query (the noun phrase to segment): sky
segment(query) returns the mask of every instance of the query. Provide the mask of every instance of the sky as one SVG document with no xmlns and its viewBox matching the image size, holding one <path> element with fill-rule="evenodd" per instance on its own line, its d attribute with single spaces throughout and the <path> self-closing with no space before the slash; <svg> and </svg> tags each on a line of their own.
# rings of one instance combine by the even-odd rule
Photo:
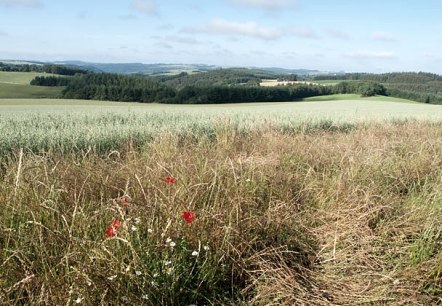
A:
<svg viewBox="0 0 442 306">
<path fill-rule="evenodd" d="M 442 0 L 211 0 L 77 0 L 73 1 L 57 0 L 0 0 L 0 59 L 13 59 L 47 61 L 80 60 L 92 62 L 120 62 L 206 64 L 228 67 L 232 66 L 301 68 L 325 71 L 365 72 L 422 71 L 442 74 Z"/>
</svg>

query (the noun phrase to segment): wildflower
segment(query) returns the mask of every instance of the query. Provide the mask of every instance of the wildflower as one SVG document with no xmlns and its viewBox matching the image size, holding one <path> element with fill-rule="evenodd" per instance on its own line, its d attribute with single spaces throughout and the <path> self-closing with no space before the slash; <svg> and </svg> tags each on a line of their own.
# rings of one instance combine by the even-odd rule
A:
<svg viewBox="0 0 442 306">
<path fill-rule="evenodd" d="M 113 227 L 117 230 L 121 227 L 122 223 L 120 220 L 116 219 L 112 221 L 112 227 Z"/>
<path fill-rule="evenodd" d="M 142 294 L 141 298 L 145 300 L 148 300 L 149 298 L 147 294 Z"/>
<path fill-rule="evenodd" d="M 115 237 L 118 233 L 118 231 L 122 224 L 120 220 L 116 219 L 112 221 L 111 225 L 106 228 L 106 238 L 110 238 Z"/>
<path fill-rule="evenodd" d="M 117 235 L 117 231 L 114 227 L 110 226 L 106 227 L 106 238 L 111 238 Z"/>
<path fill-rule="evenodd" d="M 117 276 L 118 275 L 114 275 L 106 278 L 111 281 L 115 279 Z"/>
<path fill-rule="evenodd" d="M 195 213 L 191 211 L 186 211 L 180 216 L 188 223 L 192 223 L 194 221 L 195 217 Z"/>
<path fill-rule="evenodd" d="M 137 227 L 133 225 L 131 227 L 132 232 L 133 231 L 137 231 Z"/>
<path fill-rule="evenodd" d="M 172 241 L 173 242 L 170 242 L 169 246 L 170 244 L 170 247 L 174 248 L 172 247 L 176 246 L 176 243 Z"/>
<path fill-rule="evenodd" d="M 138 276 L 139 276 L 143 273 L 141 271 L 137 271 L 134 273 Z"/>
<path fill-rule="evenodd" d="M 166 244 L 168 244 L 173 240 L 171 238 L 167 238 L 166 240 Z"/>
<path fill-rule="evenodd" d="M 170 184 L 171 185 L 175 183 L 176 178 L 174 177 L 165 177 L 164 179 L 166 183 Z"/>
<path fill-rule="evenodd" d="M 200 254 L 196 251 L 193 251 L 191 255 L 193 256 L 197 256 Z"/>
<path fill-rule="evenodd" d="M 205 246 L 202 248 L 206 251 L 208 251 L 210 249 L 209 246 Z"/>
<path fill-rule="evenodd" d="M 148 229 L 147 232 L 149 233 L 153 233 L 153 230 L 152 229 Z"/>
<path fill-rule="evenodd" d="M 165 261 L 165 266 L 167 266 L 171 264 L 173 262 L 169 261 Z"/>
<path fill-rule="evenodd" d="M 82 297 L 78 297 L 75 301 L 75 303 L 80 304 L 82 302 L 83 298 Z"/>
</svg>

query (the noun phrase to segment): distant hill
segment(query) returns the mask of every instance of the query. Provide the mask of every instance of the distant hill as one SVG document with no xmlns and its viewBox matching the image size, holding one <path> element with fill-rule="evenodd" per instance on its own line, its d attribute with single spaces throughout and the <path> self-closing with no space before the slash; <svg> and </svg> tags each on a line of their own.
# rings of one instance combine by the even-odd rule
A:
<svg viewBox="0 0 442 306">
<path fill-rule="evenodd" d="M 221 68 L 230 68 L 215 65 L 197 64 L 174 64 L 158 63 L 154 64 L 134 63 L 97 63 L 74 60 L 68 61 L 60 61 L 46 62 L 27 60 L 0 60 L 0 62 L 8 64 L 15 64 L 19 65 L 26 64 L 33 65 L 54 64 L 80 67 L 93 72 L 100 72 L 126 74 L 141 74 L 145 75 L 168 74 L 178 74 L 182 72 L 190 73 L 205 72 Z M 276 74 L 295 74 L 299 76 L 331 75 L 342 74 L 345 72 L 333 72 L 305 69 L 291 69 L 276 67 L 240 67 L 246 69 L 259 70 Z"/>
<path fill-rule="evenodd" d="M 111 73 L 130 74 L 143 74 L 147 75 L 162 74 L 177 74 L 181 72 L 185 72 L 189 73 L 196 72 L 204 72 L 219 68 L 218 66 L 199 64 L 166 64 L 162 63 L 156 64 L 130 63 L 96 63 L 77 61 L 59 61 L 55 64 L 62 64 L 72 66 L 78 66 L 91 71 Z"/>
<path fill-rule="evenodd" d="M 63 62 L 54 62 L 57 64 L 62 64 L 78 66 L 93 71 L 98 71 L 111 73 L 134 74 L 144 74 L 148 75 L 161 74 L 177 74 L 183 72 L 191 73 L 194 72 L 205 72 L 221 68 L 227 68 L 229 67 L 224 67 L 212 65 L 198 64 L 166 64 L 162 63 L 156 64 L 130 63 L 93 63 L 78 61 L 65 61 Z M 276 74 L 295 74 L 301 76 L 307 76 L 337 74 L 337 72 L 331 72 L 306 69 L 290 69 L 275 67 L 237 67 L 247 69 L 264 71 Z"/>
<path fill-rule="evenodd" d="M 263 67 L 265 68 L 260 67 L 256 67 L 256 70 L 257 69 L 278 74 L 294 74 L 300 76 L 305 76 L 326 75 L 331 75 L 342 74 L 345 72 L 334 72 L 324 71 L 305 69 L 290 69 L 275 67 Z"/>
</svg>

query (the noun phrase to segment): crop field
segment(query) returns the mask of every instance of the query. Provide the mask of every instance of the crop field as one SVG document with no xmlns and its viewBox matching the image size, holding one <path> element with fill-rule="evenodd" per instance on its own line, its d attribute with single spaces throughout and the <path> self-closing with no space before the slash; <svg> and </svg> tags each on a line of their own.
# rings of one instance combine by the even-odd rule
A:
<svg viewBox="0 0 442 306">
<path fill-rule="evenodd" d="M 442 298 L 442 107 L 383 97 L 361 98 L 354 95 L 335 95 L 297 102 L 214 105 L 165 105 L 53 99 L 0 99 L 0 302 L 9 305 L 73 305 L 357 305 L 439 305 Z"/>
<path fill-rule="evenodd" d="M 171 105 L 65 100 L 48 100 L 4 99 L 0 100 L 0 155 L 18 148 L 28 149 L 34 152 L 56 148 L 64 152 L 77 149 L 94 148 L 100 152 L 111 151 L 130 138 L 139 146 L 146 144 L 159 134 L 166 132 L 185 134 L 191 134 L 197 137 L 213 133 L 224 122 L 230 122 L 236 133 L 246 133 L 252 130 L 271 127 L 281 131 L 299 131 L 320 127 L 324 129 L 348 129 L 359 124 L 368 122 L 415 120 L 438 121 L 442 120 L 442 107 L 416 103 L 401 103 L 399 99 L 380 100 L 376 98 L 359 99 L 352 95 L 328 96 L 329 101 L 315 101 L 299 102 L 216 105 Z M 331 100 L 346 98 L 355 100 Z"/>
</svg>

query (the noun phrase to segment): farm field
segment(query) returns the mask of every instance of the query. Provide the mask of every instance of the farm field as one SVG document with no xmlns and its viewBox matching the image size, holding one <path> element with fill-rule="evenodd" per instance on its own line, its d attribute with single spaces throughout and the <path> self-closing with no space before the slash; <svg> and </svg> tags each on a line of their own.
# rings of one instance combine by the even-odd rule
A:
<svg viewBox="0 0 442 306">
<path fill-rule="evenodd" d="M 74 304 L 198 305 L 295 304 L 334 305 L 357 304 L 430 305 L 442 302 L 442 192 L 442 107 L 383 97 L 361 98 L 355 95 L 333 95 L 299 102 L 210 105 L 171 105 L 49 99 L 0 99 L 0 202 L 4 204 L 0 210 L 0 300 L 8 304 Z"/>
<path fill-rule="evenodd" d="M 442 107 L 416 103 L 403 103 L 400 99 L 377 97 L 361 99 L 354 95 L 330 95 L 327 101 L 320 101 L 328 97 L 318 97 L 319 102 L 310 98 L 307 102 L 255 103 L 212 105 L 170 105 L 92 101 L 37 99 L 0 99 L 0 122 L 1 136 L 0 155 L 5 154 L 13 149 L 22 148 L 35 152 L 56 148 L 65 152 L 72 150 L 79 150 L 95 147 L 98 152 L 110 152 L 129 138 L 139 146 L 146 144 L 161 133 L 168 132 L 184 135 L 192 134 L 196 137 L 212 134 L 224 122 L 229 122 L 234 126 L 237 133 L 247 133 L 253 130 L 271 127 L 276 130 L 285 131 L 299 131 L 317 128 L 326 129 L 351 129 L 357 125 L 371 122 L 415 120 L 422 120 L 436 122 L 442 120 Z"/>
<path fill-rule="evenodd" d="M 302 81 L 279 81 L 275 79 L 276 80 L 263 80 L 260 84 L 260 86 L 267 87 L 271 87 L 284 85 L 295 84 L 317 84 L 316 82 Z"/>
<path fill-rule="evenodd" d="M 48 73 L 28 72 L 8 72 L 0 71 L 0 83 L 13 84 L 29 85 L 32 79 L 33 79 L 38 76 L 56 76 L 53 74 Z"/>
<path fill-rule="evenodd" d="M 24 72 L 4 72 L 0 71 L 0 99 L 11 98 L 56 98 L 61 94 L 62 88 L 58 87 L 34 86 L 29 85 L 30 81 L 37 76 L 50 76 L 51 74 L 44 73 Z"/>
</svg>

